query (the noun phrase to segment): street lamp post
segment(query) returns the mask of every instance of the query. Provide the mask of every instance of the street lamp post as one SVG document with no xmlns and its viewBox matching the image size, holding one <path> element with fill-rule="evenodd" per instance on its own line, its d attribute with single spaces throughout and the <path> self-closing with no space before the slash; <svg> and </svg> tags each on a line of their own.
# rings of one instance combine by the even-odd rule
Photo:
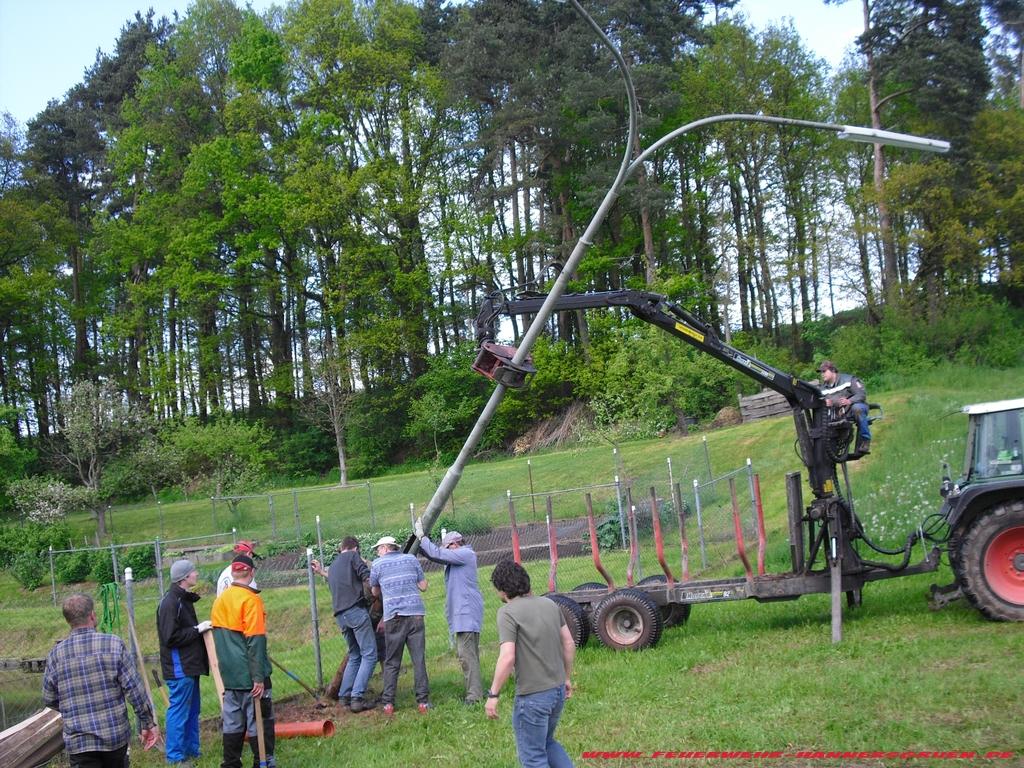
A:
<svg viewBox="0 0 1024 768">
<path fill-rule="evenodd" d="M 569 0 L 574 9 L 594 30 L 618 63 L 628 99 L 628 132 L 623 159 L 617 174 L 596 212 L 565 263 L 546 298 L 524 335 L 511 362 L 514 367 L 523 363 L 546 324 L 556 302 L 565 292 L 568 282 L 618 197 L 624 184 L 650 156 L 672 141 L 688 132 L 704 126 L 730 121 L 755 122 L 800 127 L 832 132 L 840 139 L 886 145 L 932 152 L 947 152 L 950 147 L 948 142 L 905 134 L 845 125 L 753 114 L 725 114 L 701 119 L 677 128 L 659 139 L 631 160 L 631 150 L 635 145 L 637 133 L 637 103 L 630 71 L 620 52 L 577 0 Z M 508 389 L 504 384 L 498 383 L 455 460 L 446 473 L 422 515 L 423 529 L 429 531 L 460 479 L 465 466 Z M 412 552 L 418 550 L 418 541 L 411 536 L 405 550 Z"/>
</svg>

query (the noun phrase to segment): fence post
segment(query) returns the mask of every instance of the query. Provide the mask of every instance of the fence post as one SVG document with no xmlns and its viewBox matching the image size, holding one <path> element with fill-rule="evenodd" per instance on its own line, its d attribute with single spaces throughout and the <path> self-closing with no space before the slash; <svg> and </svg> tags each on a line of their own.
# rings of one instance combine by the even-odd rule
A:
<svg viewBox="0 0 1024 768">
<path fill-rule="evenodd" d="M 296 538 L 301 541 L 302 537 L 298 502 L 297 497 L 297 491 L 293 489 L 292 493 L 293 503 L 293 512 L 296 528 Z"/>
<path fill-rule="evenodd" d="M 712 468 L 706 435 L 703 435 L 703 446 L 705 457 L 706 466 L 708 475 L 708 481 L 710 482 L 713 478 Z"/>
<path fill-rule="evenodd" d="M 371 519 L 371 530 L 375 532 L 377 529 L 375 521 L 375 515 L 372 497 L 371 484 L 368 480 L 366 484 L 369 508 Z"/>
<path fill-rule="evenodd" d="M 313 646 L 317 677 L 319 691 L 323 689 L 323 674 L 321 656 L 318 609 L 316 594 L 316 586 L 311 562 L 313 553 L 312 548 L 306 548 L 308 585 L 309 589 L 311 610 L 313 642 Z"/>
<path fill-rule="evenodd" d="M 160 539 L 158 536 L 154 542 L 156 569 L 158 582 L 158 586 L 161 597 L 165 594 L 164 582 L 162 570 L 162 550 L 160 544 Z"/>
<path fill-rule="evenodd" d="M 118 563 L 116 555 L 116 550 L 115 545 L 111 542 L 110 546 L 112 561 L 114 582 L 118 582 L 119 568 Z"/>
<path fill-rule="evenodd" d="M 668 468 L 669 482 L 669 488 L 671 494 L 671 489 L 674 484 L 673 470 L 671 456 L 666 458 Z"/>
<path fill-rule="evenodd" d="M 757 524 L 758 518 L 757 507 L 754 484 L 754 475 L 752 467 L 752 460 L 748 457 L 746 461 L 746 465 L 748 478 L 748 484 L 753 526 L 755 531 L 757 530 Z"/>
<path fill-rule="evenodd" d="M 321 520 L 320 515 L 316 515 L 316 526 L 319 558 L 322 565 L 324 562 L 322 539 Z"/>
<path fill-rule="evenodd" d="M 271 518 L 272 532 L 273 537 L 277 539 L 277 530 L 276 513 L 274 505 L 273 496 L 268 494 L 267 498 L 268 500 Z"/>
<path fill-rule="evenodd" d="M 132 568 L 127 567 L 124 573 L 124 577 L 126 604 L 130 623 L 134 627 L 134 598 L 133 585 L 134 581 Z M 137 647 L 134 641 L 134 633 L 130 633 L 131 646 L 136 653 L 141 657 L 141 649 Z"/>
<path fill-rule="evenodd" d="M 622 500 L 620 479 L 619 475 L 615 475 L 614 479 L 615 483 L 616 491 L 618 514 L 620 526 L 620 536 L 622 549 L 626 549 L 626 539 L 624 513 Z"/>
<path fill-rule="evenodd" d="M 49 546 L 49 567 L 51 580 L 51 584 L 53 605 L 56 606 L 57 602 L 57 598 L 55 582 L 55 578 L 53 554 L 53 547 L 51 543 Z"/>
<path fill-rule="evenodd" d="M 702 512 L 700 498 L 700 484 L 696 477 L 693 481 L 693 486 L 695 501 L 695 509 L 697 520 L 702 567 L 703 569 L 707 569 L 707 562 L 705 541 L 702 518 Z"/>
<path fill-rule="evenodd" d="M 216 502 L 215 497 L 210 497 L 211 505 L 211 516 L 213 527 L 211 532 L 216 532 L 218 528 L 217 520 L 216 515 Z"/>
<path fill-rule="evenodd" d="M 160 537 L 165 536 L 164 515 L 161 502 L 159 499 L 155 502 L 157 503 L 158 512 L 160 520 Z"/>
<path fill-rule="evenodd" d="M 534 486 L 532 474 L 532 464 L 531 459 L 528 458 L 527 462 L 529 482 L 530 495 L 533 514 L 533 518 L 535 521 L 538 519 L 537 514 L 534 491 Z"/>
</svg>

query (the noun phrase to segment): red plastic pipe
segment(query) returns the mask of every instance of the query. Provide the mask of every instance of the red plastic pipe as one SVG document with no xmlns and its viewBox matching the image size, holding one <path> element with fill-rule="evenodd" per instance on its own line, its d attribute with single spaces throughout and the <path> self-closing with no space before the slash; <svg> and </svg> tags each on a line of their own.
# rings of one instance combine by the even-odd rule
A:
<svg viewBox="0 0 1024 768">
<path fill-rule="evenodd" d="M 332 720 L 318 720 L 320 721 L 296 722 L 275 722 L 274 732 L 276 737 L 283 738 L 291 738 L 311 736 L 324 738 L 332 736 L 336 730 Z"/>
</svg>

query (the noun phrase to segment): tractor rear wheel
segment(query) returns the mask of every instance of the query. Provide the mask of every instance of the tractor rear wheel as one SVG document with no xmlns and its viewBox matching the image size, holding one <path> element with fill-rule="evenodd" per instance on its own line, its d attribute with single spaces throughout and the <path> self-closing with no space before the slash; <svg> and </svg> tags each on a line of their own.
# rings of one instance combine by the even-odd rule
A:
<svg viewBox="0 0 1024 768">
<path fill-rule="evenodd" d="M 593 629 L 603 644 L 611 649 L 636 651 L 655 646 L 660 637 L 663 625 L 657 605 L 645 593 L 632 589 L 624 589 L 611 594 L 601 600 L 595 608 L 592 615 Z"/>
<path fill-rule="evenodd" d="M 545 596 L 559 607 L 570 633 L 577 648 L 584 646 L 589 638 L 590 632 L 589 624 L 583 607 L 564 594 L 550 593 Z"/>
<path fill-rule="evenodd" d="M 684 623 L 688 620 L 691 609 L 691 604 L 669 603 L 664 606 L 658 606 L 663 620 L 664 628 L 670 628 Z M 640 581 L 637 586 L 642 586 L 650 584 L 667 584 L 667 578 L 662 574 L 657 574 L 645 578 Z"/>
<path fill-rule="evenodd" d="M 971 525 L 962 539 L 961 547 L 956 560 L 964 594 L 975 607 L 989 619 L 1007 621 L 1024 621 L 1024 501 L 1012 501 L 997 505 L 983 512 Z"/>
</svg>

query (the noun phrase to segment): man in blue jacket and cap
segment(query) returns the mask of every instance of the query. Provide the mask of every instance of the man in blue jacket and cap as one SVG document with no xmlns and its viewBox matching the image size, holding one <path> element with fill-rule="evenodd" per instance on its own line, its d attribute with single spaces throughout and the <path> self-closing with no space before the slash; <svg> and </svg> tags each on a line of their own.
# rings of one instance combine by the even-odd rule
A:
<svg viewBox="0 0 1024 768">
<path fill-rule="evenodd" d="M 455 635 L 457 655 L 463 670 L 465 689 L 465 704 L 476 704 L 483 701 L 479 656 L 479 642 L 483 616 L 483 599 L 478 585 L 477 570 L 477 555 L 457 530 L 444 533 L 439 547 L 425 535 L 421 519 L 416 519 L 415 532 L 420 541 L 420 550 L 428 559 L 445 565 L 444 576 L 446 587 L 446 616 L 450 632 Z"/>
</svg>

